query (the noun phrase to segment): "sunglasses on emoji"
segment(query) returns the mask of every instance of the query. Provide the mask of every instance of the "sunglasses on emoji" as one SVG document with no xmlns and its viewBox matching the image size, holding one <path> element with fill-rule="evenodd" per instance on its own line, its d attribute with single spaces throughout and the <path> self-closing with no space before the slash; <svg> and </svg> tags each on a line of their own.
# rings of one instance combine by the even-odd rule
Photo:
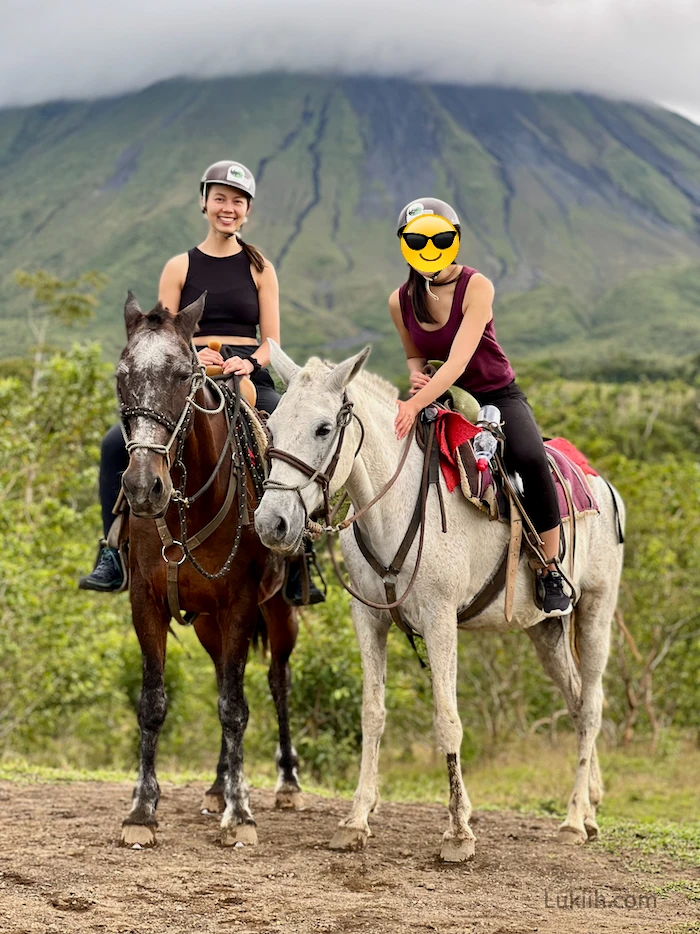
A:
<svg viewBox="0 0 700 934">
<path fill-rule="evenodd" d="M 425 248 L 428 242 L 432 241 L 433 245 L 439 250 L 444 250 L 451 247 L 458 232 L 453 230 L 438 233 L 432 236 L 428 236 L 423 234 L 407 232 L 402 233 L 402 237 L 407 246 L 412 250 L 419 250 Z"/>
</svg>

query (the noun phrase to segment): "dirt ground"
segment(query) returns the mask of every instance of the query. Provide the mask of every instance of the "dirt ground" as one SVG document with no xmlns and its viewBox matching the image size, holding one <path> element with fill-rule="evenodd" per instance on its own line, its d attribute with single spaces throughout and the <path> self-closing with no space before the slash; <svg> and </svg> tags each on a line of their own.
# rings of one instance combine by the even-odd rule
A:
<svg viewBox="0 0 700 934">
<path fill-rule="evenodd" d="M 440 806 L 383 803 L 373 822 L 374 835 L 363 853 L 349 854 L 330 852 L 326 845 L 349 803 L 306 795 L 307 808 L 300 813 L 274 811 L 271 791 L 252 792 L 260 842 L 257 847 L 222 848 L 218 841 L 218 819 L 198 812 L 204 786 L 163 786 L 159 812 L 158 848 L 134 850 L 117 846 L 120 820 L 128 811 L 131 785 L 87 782 L 61 785 L 19 785 L 0 782 L 0 934 L 135 934 L 240 932 L 244 934 L 380 932 L 526 934 L 589 934 L 675 931 L 698 917 L 697 906 L 680 894 L 645 902 L 652 889 L 680 877 L 698 877 L 694 870 L 634 854 L 610 855 L 594 844 L 581 848 L 560 847 L 553 838 L 557 822 L 510 813 L 476 812 L 477 856 L 469 864 L 443 865 L 436 860 L 448 812 Z"/>
</svg>

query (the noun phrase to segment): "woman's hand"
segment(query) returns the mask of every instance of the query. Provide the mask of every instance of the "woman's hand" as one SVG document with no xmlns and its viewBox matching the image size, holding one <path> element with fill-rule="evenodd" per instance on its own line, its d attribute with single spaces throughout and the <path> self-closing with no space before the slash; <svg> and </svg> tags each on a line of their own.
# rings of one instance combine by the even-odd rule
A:
<svg viewBox="0 0 700 934">
<path fill-rule="evenodd" d="M 248 376 L 252 374 L 254 368 L 252 363 L 246 358 L 241 358 L 238 356 L 233 356 L 223 362 L 223 375 L 230 375 L 235 374 L 241 376 Z"/>
<path fill-rule="evenodd" d="M 419 371 L 410 373 L 410 383 L 412 388 L 410 389 L 409 394 L 413 396 L 429 383 L 431 377 L 426 374 Z"/>
<path fill-rule="evenodd" d="M 398 440 L 401 440 L 407 436 L 420 411 L 416 406 L 413 400 L 405 402 L 398 399 L 397 404 L 399 410 L 395 420 L 395 433 Z"/>
<path fill-rule="evenodd" d="M 224 359 L 220 353 L 208 347 L 205 347 L 197 352 L 198 357 L 201 363 L 207 366 L 224 366 Z"/>
</svg>

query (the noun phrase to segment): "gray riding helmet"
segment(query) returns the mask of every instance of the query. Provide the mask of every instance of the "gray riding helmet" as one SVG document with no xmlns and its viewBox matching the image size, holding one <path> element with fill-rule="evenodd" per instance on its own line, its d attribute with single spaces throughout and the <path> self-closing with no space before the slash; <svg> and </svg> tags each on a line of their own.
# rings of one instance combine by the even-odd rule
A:
<svg viewBox="0 0 700 934">
<path fill-rule="evenodd" d="M 417 217 L 423 214 L 436 214 L 442 216 L 457 228 L 461 236 L 461 228 L 459 218 L 455 210 L 447 202 L 434 198 L 427 197 L 412 200 L 402 210 L 397 221 L 397 236 L 400 236 L 405 226 Z"/>
<path fill-rule="evenodd" d="M 224 160 L 215 163 L 208 167 L 200 181 L 200 206 L 204 212 L 208 185 L 213 184 L 222 184 L 239 189 L 249 196 L 251 200 L 255 198 L 256 185 L 254 177 L 248 168 L 238 161 Z"/>
</svg>

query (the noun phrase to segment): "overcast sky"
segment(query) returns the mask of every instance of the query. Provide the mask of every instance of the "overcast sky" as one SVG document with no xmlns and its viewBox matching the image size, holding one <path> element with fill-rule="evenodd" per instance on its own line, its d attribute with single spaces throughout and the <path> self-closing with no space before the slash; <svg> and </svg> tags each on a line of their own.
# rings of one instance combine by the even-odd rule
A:
<svg viewBox="0 0 700 934">
<path fill-rule="evenodd" d="M 657 101 L 700 119 L 700 0 L 401 0 L 99 0 L 0 0 L 0 106 L 36 103 L 59 98 L 90 98 L 139 89 L 156 81 L 180 75 L 204 77 L 255 73 L 270 70 L 307 71 L 404 76 L 421 80 L 495 84 L 540 89 L 591 91 L 609 96 Z"/>
</svg>

